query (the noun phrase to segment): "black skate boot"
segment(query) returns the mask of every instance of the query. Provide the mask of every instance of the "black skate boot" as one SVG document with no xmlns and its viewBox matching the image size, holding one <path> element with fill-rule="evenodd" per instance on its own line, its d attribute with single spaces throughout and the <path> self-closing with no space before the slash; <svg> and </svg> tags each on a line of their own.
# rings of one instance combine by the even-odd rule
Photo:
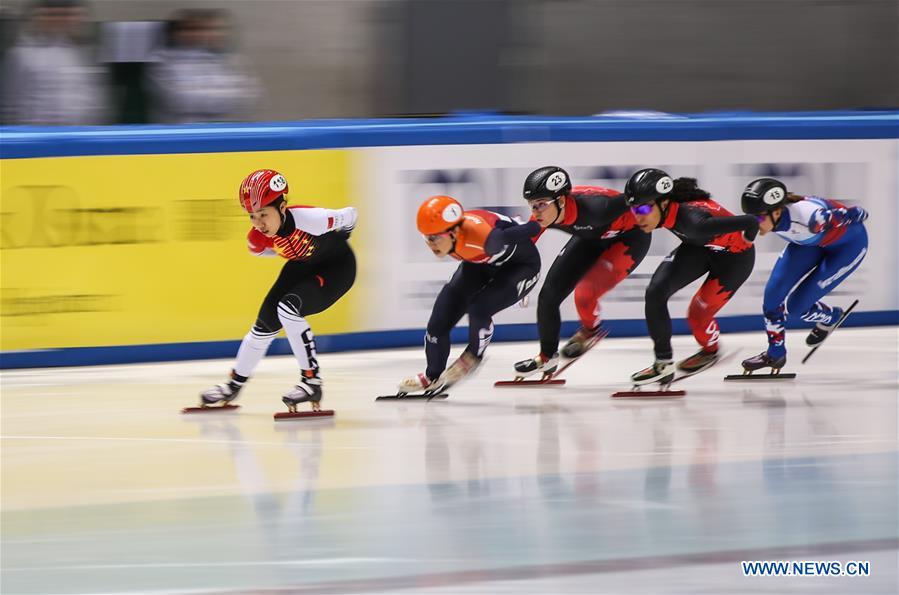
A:
<svg viewBox="0 0 899 595">
<path fill-rule="evenodd" d="M 514 366 L 516 373 L 516 379 L 523 379 L 538 373 L 542 374 L 544 379 L 550 377 L 557 371 L 559 360 L 559 353 L 557 352 L 550 357 L 548 357 L 541 353 L 533 359 L 528 359 L 517 362 Z"/>
<path fill-rule="evenodd" d="M 656 360 L 653 365 L 631 375 L 631 380 L 634 386 L 639 386 L 657 382 L 664 386 L 669 384 L 674 380 L 675 372 L 675 367 L 672 360 Z"/>
<path fill-rule="evenodd" d="M 828 325 L 817 323 L 806 338 L 806 344 L 811 347 L 815 347 L 824 341 L 829 335 L 838 325 L 840 323 L 843 316 L 843 310 L 840 308 L 834 308 L 832 319 L 832 324 Z"/>
<path fill-rule="evenodd" d="M 304 370 L 299 383 L 281 398 L 291 413 L 297 413 L 297 404 L 310 401 L 313 411 L 320 411 L 320 402 L 323 396 L 322 389 L 322 382 L 315 370 Z"/>
<path fill-rule="evenodd" d="M 715 364 L 719 357 L 718 351 L 713 352 L 709 352 L 702 348 L 701 350 L 689 357 L 678 362 L 677 369 L 684 374 L 690 375 L 698 373 Z"/>
<path fill-rule="evenodd" d="M 598 326 L 593 329 L 589 329 L 582 327 L 566 342 L 561 351 L 562 356 L 572 359 L 579 357 L 589 349 L 592 345 L 607 334 Z"/>
<path fill-rule="evenodd" d="M 742 365 L 744 369 L 744 374 L 750 374 L 758 370 L 765 368 L 772 368 L 772 374 L 779 374 L 781 369 L 785 366 L 787 360 L 786 355 L 776 359 L 770 357 L 766 351 L 755 356 L 742 361 Z"/>
<path fill-rule="evenodd" d="M 202 407 L 212 407 L 228 405 L 232 401 L 236 399 L 248 378 L 238 375 L 232 371 L 230 379 L 226 382 L 215 386 L 205 391 L 200 394 Z"/>
</svg>

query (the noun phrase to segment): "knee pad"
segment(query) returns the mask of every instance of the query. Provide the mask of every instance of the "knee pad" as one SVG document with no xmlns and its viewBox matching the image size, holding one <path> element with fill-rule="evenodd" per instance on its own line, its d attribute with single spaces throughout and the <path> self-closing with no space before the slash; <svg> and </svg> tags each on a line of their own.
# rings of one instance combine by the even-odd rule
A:
<svg viewBox="0 0 899 595">
<path fill-rule="evenodd" d="M 289 316 L 300 317 L 303 303 L 301 298 L 296 294 L 291 293 L 284 295 L 278 303 L 278 308 L 279 318 L 282 313 L 289 315 Z"/>
<path fill-rule="evenodd" d="M 257 318 L 251 330 L 254 333 L 258 335 L 267 335 L 277 333 L 281 330 L 282 326 L 279 319 L 276 316 L 274 325 L 271 321 L 267 321 L 262 318 Z"/>
</svg>

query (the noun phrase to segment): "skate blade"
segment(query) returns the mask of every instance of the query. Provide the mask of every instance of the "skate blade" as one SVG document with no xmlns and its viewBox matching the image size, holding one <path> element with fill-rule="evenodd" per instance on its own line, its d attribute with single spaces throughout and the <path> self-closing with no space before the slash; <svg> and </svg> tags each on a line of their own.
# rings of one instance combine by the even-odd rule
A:
<svg viewBox="0 0 899 595">
<path fill-rule="evenodd" d="M 494 387 L 529 387 L 552 386 L 564 385 L 567 381 L 564 379 L 560 379 L 546 378 L 548 379 L 532 380 L 526 380 L 526 379 L 506 381 L 497 381 L 494 383 Z"/>
<path fill-rule="evenodd" d="M 234 411 L 240 408 L 240 405 L 229 405 L 198 407 L 184 407 L 181 412 L 182 414 L 203 413 L 210 413 Z"/>
<path fill-rule="evenodd" d="M 728 375 L 724 377 L 724 381 L 744 381 L 767 380 L 790 380 L 795 379 L 797 375 L 794 373 L 779 373 L 775 374 L 771 373 L 763 374 L 757 374 L 753 373 L 751 374 Z"/>
<path fill-rule="evenodd" d="M 419 401 L 423 400 L 428 401 L 435 399 L 443 400 L 449 397 L 449 393 L 443 392 L 432 394 L 424 394 L 420 393 L 416 394 L 407 394 L 401 395 L 397 394 L 389 395 L 384 395 L 376 397 L 375 401 Z"/>
<path fill-rule="evenodd" d="M 311 418 L 332 417 L 336 414 L 334 410 L 318 410 L 316 411 L 294 412 L 279 412 L 274 414 L 274 420 L 281 420 L 305 418 Z"/>
<path fill-rule="evenodd" d="M 844 312 L 841 317 L 830 331 L 825 339 L 813 347 L 801 361 L 801 364 L 805 364 L 812 356 L 826 341 L 832 334 L 835 331 L 842 325 L 848 316 L 858 304 L 859 300 L 856 299 Z"/>
<path fill-rule="evenodd" d="M 652 391 L 634 390 L 632 391 L 620 391 L 612 394 L 611 398 L 632 398 L 637 399 L 646 398 L 650 399 L 667 398 L 676 398 L 686 396 L 686 390 L 654 390 Z"/>
</svg>

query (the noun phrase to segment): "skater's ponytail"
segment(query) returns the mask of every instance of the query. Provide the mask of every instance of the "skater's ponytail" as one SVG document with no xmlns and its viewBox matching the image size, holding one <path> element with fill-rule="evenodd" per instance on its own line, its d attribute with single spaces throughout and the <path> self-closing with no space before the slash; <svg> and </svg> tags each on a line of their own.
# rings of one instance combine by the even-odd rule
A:
<svg viewBox="0 0 899 595">
<path fill-rule="evenodd" d="M 695 178 L 690 178 L 682 177 L 674 180 L 670 198 L 671 201 L 680 203 L 698 201 L 706 201 L 711 199 L 710 193 L 699 187 Z"/>
</svg>

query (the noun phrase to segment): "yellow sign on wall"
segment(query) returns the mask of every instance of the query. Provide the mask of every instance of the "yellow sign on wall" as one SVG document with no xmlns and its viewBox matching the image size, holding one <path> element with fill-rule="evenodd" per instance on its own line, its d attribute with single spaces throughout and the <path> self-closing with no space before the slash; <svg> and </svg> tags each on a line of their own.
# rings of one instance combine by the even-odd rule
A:
<svg viewBox="0 0 899 595">
<path fill-rule="evenodd" d="M 17 159 L 3 160 L 0 184 L 0 351 L 228 340 L 240 339 L 254 322 L 260 304 L 285 260 L 252 256 L 247 249 L 248 218 L 237 202 L 239 182 L 254 169 L 271 168 L 283 172 L 290 185 L 289 203 L 337 208 L 349 205 L 349 152 L 334 150 L 205 154 L 147 155 Z M 316 334 L 346 332 L 353 328 L 353 290 L 329 310 L 311 319 Z"/>
</svg>

